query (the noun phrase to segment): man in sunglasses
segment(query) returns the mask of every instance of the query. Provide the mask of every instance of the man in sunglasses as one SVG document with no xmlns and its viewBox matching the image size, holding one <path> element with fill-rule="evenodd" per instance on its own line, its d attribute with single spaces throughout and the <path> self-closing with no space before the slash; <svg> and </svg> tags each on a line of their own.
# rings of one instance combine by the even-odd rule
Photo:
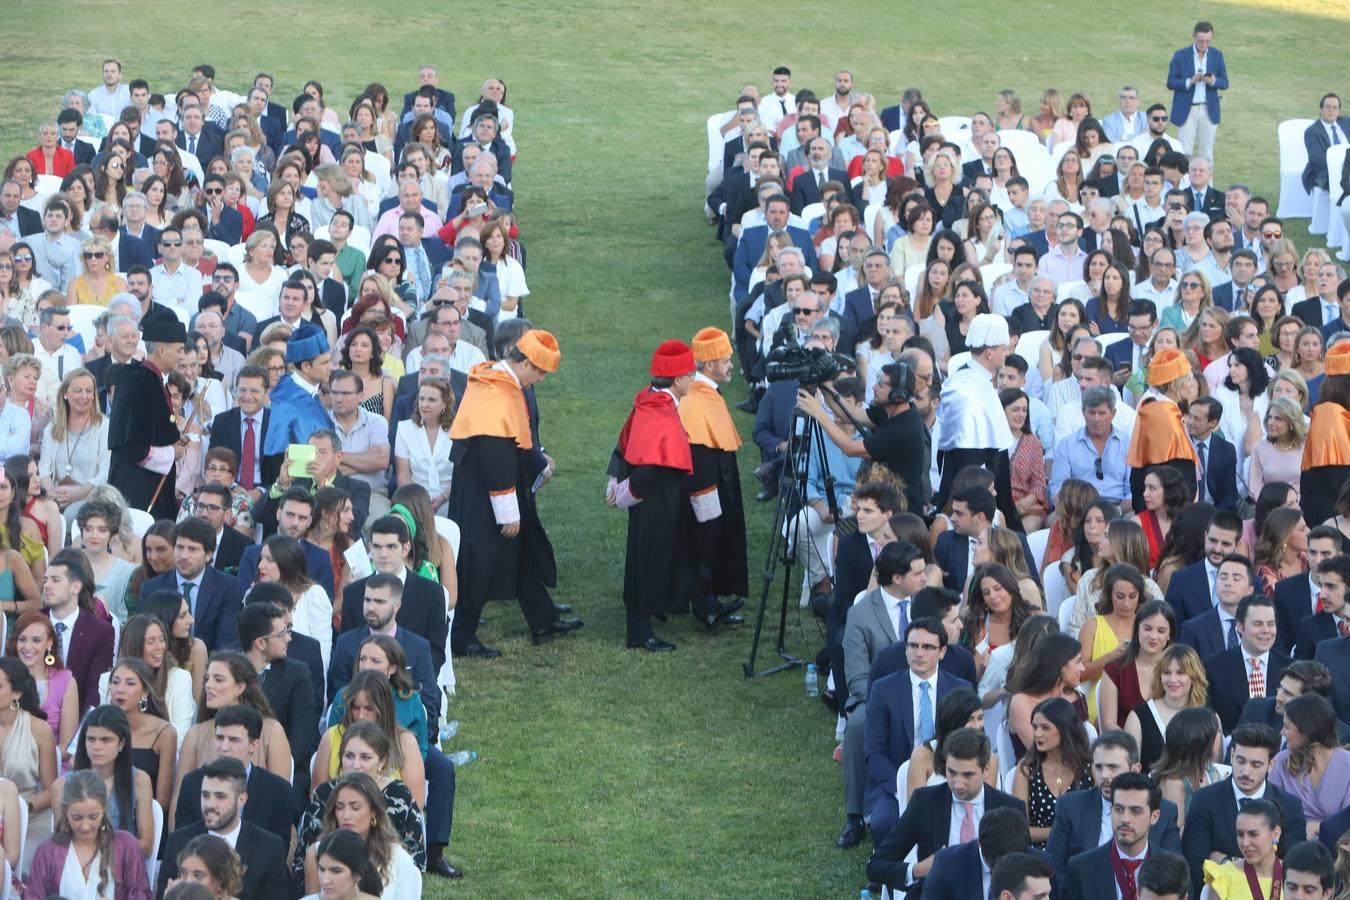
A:
<svg viewBox="0 0 1350 900">
<path fill-rule="evenodd" d="M 1147 108 L 1146 119 L 1147 130 L 1136 137 L 1130 142 L 1136 149 L 1142 158 L 1154 141 L 1161 140 L 1167 143 L 1172 150 L 1181 150 L 1182 146 L 1179 141 L 1165 133 L 1168 126 L 1168 115 L 1166 107 L 1162 104 L 1156 103 Z"/>
<path fill-rule="evenodd" d="M 205 177 L 203 191 L 206 200 L 203 210 L 207 218 L 207 238 L 222 241 L 232 246 L 242 241 L 243 219 L 239 212 L 226 206 L 224 202 L 225 183 L 223 177 L 212 174 Z"/>
<path fill-rule="evenodd" d="M 78 349 L 66 343 L 73 331 L 68 310 L 64 306 L 52 305 L 42 309 L 39 315 L 38 339 L 34 343 L 33 355 L 42 364 L 42 373 L 36 395 L 45 400 L 49 407 L 54 403 L 56 392 L 65 374 L 81 367 L 82 361 Z"/>
<path fill-rule="evenodd" d="M 1129 469 L 1126 463 L 1127 437 L 1114 426 L 1115 411 L 1123 405 L 1110 385 L 1098 385 L 1084 391 L 1081 403 L 1084 426 L 1057 443 L 1049 491 L 1052 501 L 1056 498 L 1065 481 L 1070 478 L 1082 480 L 1096 487 L 1100 497 L 1117 503 L 1130 498 Z"/>
<path fill-rule="evenodd" d="M 182 232 L 177 228 L 169 225 L 160 232 L 158 240 L 158 251 L 161 261 L 150 271 L 158 301 L 174 309 L 182 307 L 189 303 L 195 304 L 202 291 L 202 281 L 200 273 L 185 265 L 182 260 Z"/>
</svg>

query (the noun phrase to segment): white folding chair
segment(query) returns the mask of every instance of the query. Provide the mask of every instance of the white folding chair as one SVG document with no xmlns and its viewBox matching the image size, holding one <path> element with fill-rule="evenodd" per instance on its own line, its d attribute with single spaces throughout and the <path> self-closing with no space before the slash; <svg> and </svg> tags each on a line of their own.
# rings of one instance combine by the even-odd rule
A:
<svg viewBox="0 0 1350 900">
<path fill-rule="evenodd" d="M 1039 363 L 1041 345 L 1048 339 L 1050 332 L 1046 330 L 1036 330 L 1024 333 L 1019 338 L 1015 354 L 1027 361 L 1030 367 L 1035 367 Z"/>
<path fill-rule="evenodd" d="M 904 281 L 906 293 L 911 298 L 911 302 L 916 297 L 920 281 L 924 274 L 926 267 L 924 264 L 915 264 L 907 268 L 904 273 Z"/>
<path fill-rule="evenodd" d="M 907 778 L 911 760 L 907 759 L 901 765 L 897 771 L 896 784 L 896 794 L 898 810 L 897 817 L 902 816 L 906 810 L 908 798 L 907 793 Z"/>
<path fill-rule="evenodd" d="M 21 880 L 26 879 L 29 873 L 23 867 L 23 860 L 25 855 L 26 845 L 26 838 L 29 815 L 27 803 L 22 802 L 18 804 L 19 810 L 19 842 L 20 876 Z"/>
<path fill-rule="evenodd" d="M 129 519 L 129 523 L 133 532 L 138 539 L 143 537 L 155 523 L 154 517 L 148 512 L 136 509 L 128 509 L 126 513 Z"/>
<path fill-rule="evenodd" d="M 1128 333 L 1124 332 L 1119 332 L 1096 336 L 1097 341 L 1103 350 L 1112 345 L 1128 337 Z"/>
<path fill-rule="evenodd" d="M 939 118 L 940 133 L 950 141 L 968 140 L 971 126 L 971 116 L 950 115 Z"/>
<path fill-rule="evenodd" d="M 1314 120 L 1303 118 L 1282 121 L 1277 127 L 1277 138 L 1279 153 L 1280 198 L 1276 215 L 1281 218 L 1310 218 L 1312 214 L 1312 198 L 1304 188 L 1301 180 L 1302 172 L 1307 162 L 1307 153 L 1303 138 L 1304 133 Z"/>
<path fill-rule="evenodd" d="M 825 208 L 823 203 L 818 202 L 805 205 L 800 214 L 800 218 L 809 224 L 812 220 L 823 216 L 825 212 Z"/>
<path fill-rule="evenodd" d="M 152 851 L 146 858 L 146 866 L 150 884 L 154 885 L 156 880 L 158 867 L 158 859 L 160 851 L 163 831 L 164 817 L 164 810 L 160 803 L 152 798 L 152 810 L 153 826 Z"/>
<path fill-rule="evenodd" d="M 450 545 L 455 558 L 458 559 L 461 536 L 459 525 L 449 518 L 437 515 L 435 519 L 435 528 L 439 536 L 445 538 Z"/>
<path fill-rule="evenodd" d="M 723 155 L 724 137 L 721 132 L 721 128 L 730 116 L 735 116 L 735 110 L 728 112 L 724 112 L 711 115 L 706 121 L 706 135 L 708 150 L 707 172 L 710 174 L 723 163 Z"/>
<path fill-rule="evenodd" d="M 1012 272 L 1012 265 L 1007 263 L 988 263 L 979 267 L 980 278 L 986 293 L 992 293 L 996 280 Z"/>
<path fill-rule="evenodd" d="M 1074 606 L 1074 601 L 1067 596 L 1065 596 L 1057 610 L 1057 618 L 1060 630 L 1076 638 L 1079 636 L 1070 632 L 1070 619 Z M 1063 600 L 1069 600 L 1069 602 L 1063 602 Z M 1049 579 L 1047 575 L 1047 584 Z"/>
<path fill-rule="evenodd" d="M 244 265 L 246 251 L 246 247 L 244 243 L 231 245 L 225 253 L 225 260 L 238 267 Z"/>
<path fill-rule="evenodd" d="M 1344 143 L 1331 147 L 1327 152 L 1327 164 L 1329 175 L 1330 190 L 1328 195 L 1329 215 L 1327 233 L 1327 247 L 1339 248 L 1343 251 L 1339 255 L 1342 260 L 1350 259 L 1350 236 L 1346 232 L 1341 203 L 1344 193 L 1341 187 L 1340 177 L 1350 145 Z"/>
<path fill-rule="evenodd" d="M 998 730 L 995 746 L 999 756 L 1000 780 L 1013 769 L 1016 763 L 1016 755 L 1012 744 L 1009 721 L 1005 718 L 1001 723 Z"/>
<path fill-rule="evenodd" d="M 204 239 L 203 244 L 206 252 L 220 260 L 224 260 L 229 252 L 231 245 L 226 242 L 216 239 Z"/>
<path fill-rule="evenodd" d="M 1058 564 L 1053 564 L 1045 570 L 1042 578 L 1045 594 L 1046 612 L 1051 615 L 1058 615 L 1065 601 L 1069 596 L 1068 585 Z"/>
<path fill-rule="evenodd" d="M 1073 297 L 1085 303 L 1091 298 L 1086 282 L 1081 280 L 1067 281 L 1059 284 L 1056 290 L 1056 302 L 1062 302 Z"/>
<path fill-rule="evenodd" d="M 1012 153 L 1019 173 L 1028 180 L 1029 185 L 1040 184 L 1054 176 L 1049 152 L 1034 133 L 1026 131 L 999 131 L 1000 144 Z"/>
<path fill-rule="evenodd" d="M 1028 544 L 1031 550 L 1036 569 L 1039 574 L 1043 564 L 1043 559 L 1048 543 L 1050 532 L 1049 528 L 1044 528 L 1027 535 Z"/>
<path fill-rule="evenodd" d="M 94 346 L 96 338 L 96 329 L 94 323 L 98 316 L 106 312 L 107 307 L 90 304 L 76 304 L 67 308 L 70 314 L 70 323 L 72 330 L 82 338 L 87 350 L 91 350 Z"/>
<path fill-rule="evenodd" d="M 382 191 L 386 189 L 390 181 L 392 172 L 392 166 L 389 160 L 381 154 L 371 151 L 367 151 L 364 155 L 364 166 L 375 178 L 377 184 Z"/>
<path fill-rule="evenodd" d="M 36 183 L 34 186 L 35 191 L 44 201 L 51 196 L 60 191 L 61 178 L 53 175 L 44 175 L 36 175 Z"/>
<path fill-rule="evenodd" d="M 348 237 L 347 244 L 360 251 L 364 254 L 368 256 L 372 241 L 371 230 L 368 226 L 354 225 Z"/>
</svg>

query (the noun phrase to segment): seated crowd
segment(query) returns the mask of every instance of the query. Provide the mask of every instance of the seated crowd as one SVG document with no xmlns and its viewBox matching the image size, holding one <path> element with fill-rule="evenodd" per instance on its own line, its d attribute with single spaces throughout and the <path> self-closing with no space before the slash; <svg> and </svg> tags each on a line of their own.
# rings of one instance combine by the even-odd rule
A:
<svg viewBox="0 0 1350 900">
<path fill-rule="evenodd" d="M 242 95 L 217 86 L 212 65 L 198 65 L 178 92 L 161 95 L 108 59 L 98 88 L 67 93 L 58 116 L 38 127 L 38 146 L 6 165 L 0 203 L 0 626 L 0 833 L 13 896 L 239 898 L 419 898 L 424 874 L 460 878 L 445 856 L 452 825 L 456 767 L 442 750 L 443 705 L 455 686 L 449 623 L 458 598 L 450 429 L 472 368 L 505 360 L 531 326 L 524 316 L 525 254 L 512 206 L 513 116 L 502 81 L 490 77 L 460 119 L 433 66 L 423 66 L 401 101 L 373 82 L 341 113 L 326 104 L 318 81 L 278 103 L 273 76 L 260 73 Z M 158 444 L 131 474 L 119 467 L 117 394 L 141 366 L 160 378 L 174 428 L 173 456 L 143 490 Z M 298 433 L 294 412 L 271 402 L 279 385 L 317 397 L 325 421 Z M 472 635 L 455 635 L 454 654 L 495 655 Z M 268 432 L 290 416 L 292 441 L 283 451 L 269 447 Z"/>
<path fill-rule="evenodd" d="M 786 66 L 774 71 L 772 94 L 747 85 L 723 123 L 723 164 L 711 166 L 707 211 L 724 242 L 736 343 L 749 385 L 764 501 L 797 482 L 779 473 L 799 463 L 800 410 L 825 431 L 824 476 L 811 468 L 803 502 L 788 501 L 804 551 L 801 602 L 825 621 L 821 696 L 835 712 L 846 821 L 836 845 L 851 849 L 873 834 L 867 881 L 912 897 L 1074 897 L 1327 897 L 1350 888 L 1350 435 L 1350 279 L 1325 248 L 1297 249 L 1267 201 L 1244 184 L 1216 182 L 1212 141 L 1183 126 L 1176 109 L 1196 84 L 1228 83 L 1207 22 L 1177 56 L 1209 70 L 1169 85 L 1175 104 L 1141 107 L 1140 89 L 1121 87 L 1118 111 L 1097 120 L 1085 95 L 1042 94 L 1039 115 L 1024 115 L 1014 90 L 959 126 L 940 119 L 916 88 L 887 108 L 840 70 L 828 95 L 796 90 Z M 836 354 L 828 388 L 773 375 L 771 353 L 789 343 Z M 967 423 L 943 408 L 970 396 L 973 379 L 996 403 L 984 422 Z M 1018 156 L 1053 161 L 1053 178 L 1029 181 Z M 1344 128 L 1336 96 L 1326 95 L 1320 128 Z M 980 427 L 1007 440 L 981 444 Z"/>
</svg>

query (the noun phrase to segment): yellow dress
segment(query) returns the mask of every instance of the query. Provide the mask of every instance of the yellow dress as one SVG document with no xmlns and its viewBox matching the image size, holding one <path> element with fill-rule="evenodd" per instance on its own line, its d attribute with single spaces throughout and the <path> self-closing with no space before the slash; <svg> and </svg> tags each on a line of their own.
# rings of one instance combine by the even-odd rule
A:
<svg viewBox="0 0 1350 900">
<path fill-rule="evenodd" d="M 119 284 L 119 279 L 115 277 L 107 278 L 102 294 L 96 294 L 86 276 L 80 274 L 73 282 L 76 302 L 80 305 L 94 305 L 106 307 L 113 296 L 121 290 L 125 290 L 124 286 Z"/>
<path fill-rule="evenodd" d="M 1096 624 L 1093 643 L 1091 648 L 1089 661 L 1094 661 L 1110 653 L 1120 646 L 1120 642 L 1105 616 L 1098 615 L 1093 618 Z M 1089 721 L 1096 721 L 1098 714 L 1096 706 L 1096 687 L 1101 678 L 1089 683 L 1087 698 Z"/>
<path fill-rule="evenodd" d="M 1219 900 L 1265 900 L 1271 896 L 1272 878 L 1258 876 L 1257 883 L 1263 895 L 1259 898 L 1254 898 L 1242 866 L 1231 862 L 1218 863 L 1212 860 L 1205 860 L 1203 864 L 1204 881 Z"/>
<path fill-rule="evenodd" d="M 45 545 L 38 539 L 21 532 L 18 550 L 25 563 L 30 566 L 38 560 L 42 559 L 45 551 Z M 0 523 L 0 541 L 6 546 L 12 546 L 6 525 Z"/>
</svg>

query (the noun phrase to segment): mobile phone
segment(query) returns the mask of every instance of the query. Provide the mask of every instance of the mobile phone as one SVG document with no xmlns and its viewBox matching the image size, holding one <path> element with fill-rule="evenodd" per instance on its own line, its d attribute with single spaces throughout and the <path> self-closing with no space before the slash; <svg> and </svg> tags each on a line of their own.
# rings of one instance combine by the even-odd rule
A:
<svg viewBox="0 0 1350 900">
<path fill-rule="evenodd" d="M 485 215 L 488 210 L 488 206 L 485 202 L 481 202 L 470 207 L 467 211 L 467 215 L 471 217 L 477 217 Z"/>
</svg>

